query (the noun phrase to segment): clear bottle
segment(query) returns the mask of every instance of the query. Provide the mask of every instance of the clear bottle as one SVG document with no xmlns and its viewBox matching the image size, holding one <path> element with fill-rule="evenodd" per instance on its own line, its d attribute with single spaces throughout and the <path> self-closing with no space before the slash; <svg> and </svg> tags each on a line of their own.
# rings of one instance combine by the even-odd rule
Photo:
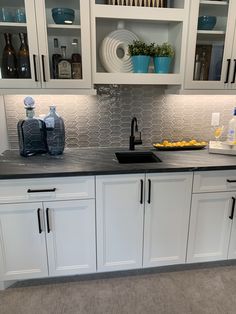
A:
<svg viewBox="0 0 236 314">
<path fill-rule="evenodd" d="M 56 110 L 56 106 L 52 105 L 51 107 L 50 105 L 50 111 L 48 115 L 44 118 L 44 120 L 46 127 L 46 136 L 48 151 L 49 154 L 54 155 L 58 155 L 63 153 L 65 145 L 65 131 L 64 122 L 62 118 L 57 114 Z"/>
<path fill-rule="evenodd" d="M 58 38 L 54 38 L 54 49 L 52 57 L 52 63 L 53 75 L 53 79 L 58 79 L 58 63 L 62 56 L 61 57 L 59 46 Z"/>
<path fill-rule="evenodd" d="M 202 55 L 200 61 L 201 62 L 200 73 L 199 80 L 207 80 L 207 69 L 206 58 L 206 54 L 203 50 Z"/>
<path fill-rule="evenodd" d="M 17 78 L 18 78 L 17 69 L 17 62 L 16 53 L 14 48 L 12 44 L 12 34 L 8 33 L 4 33 L 5 42 L 5 46 L 3 50 L 2 58 L 2 62 L 1 66 L 2 68 L 1 72 L 2 74 L 2 78 L 12 79 Z"/>
<path fill-rule="evenodd" d="M 227 142 L 230 144 L 236 144 L 236 106 L 234 109 L 234 114 L 233 118 L 229 121 L 227 137 Z"/>
<path fill-rule="evenodd" d="M 72 74 L 72 79 L 82 79 L 82 63 L 81 56 L 79 52 L 78 41 L 78 39 L 73 39 L 72 45 L 72 49 L 73 51 L 71 56 Z"/>
<path fill-rule="evenodd" d="M 66 46 L 61 46 L 61 52 L 62 56 L 60 60 L 58 62 L 58 78 L 61 79 L 71 79 L 72 77 L 71 63 L 69 59 L 67 59 L 66 54 Z"/>
<path fill-rule="evenodd" d="M 194 74 L 194 78 L 192 79 L 196 80 L 199 80 L 200 78 L 201 62 L 199 56 L 199 54 L 196 54 L 195 61 Z"/>
<path fill-rule="evenodd" d="M 30 62 L 29 55 L 29 49 L 28 47 L 26 33 L 19 33 L 21 44 L 18 54 L 18 74 L 19 78 L 31 78 Z"/>
<path fill-rule="evenodd" d="M 25 97 L 24 101 L 26 112 L 26 118 L 19 121 L 17 125 L 18 136 L 20 153 L 22 156 L 27 157 L 37 154 L 45 153 L 47 152 L 46 139 L 46 132 L 45 123 L 41 120 L 37 119 L 34 112 L 35 104 L 34 100 L 30 97 Z"/>
</svg>

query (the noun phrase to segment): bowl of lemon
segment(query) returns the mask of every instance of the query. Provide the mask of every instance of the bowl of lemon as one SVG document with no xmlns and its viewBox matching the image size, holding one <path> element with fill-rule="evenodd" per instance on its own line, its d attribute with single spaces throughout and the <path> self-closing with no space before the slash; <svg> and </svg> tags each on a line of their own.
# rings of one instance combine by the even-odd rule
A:
<svg viewBox="0 0 236 314">
<path fill-rule="evenodd" d="M 207 142 L 203 141 L 198 141 L 194 139 L 193 139 L 189 141 L 183 141 L 171 142 L 167 140 L 162 141 L 164 142 L 158 143 L 154 143 L 153 146 L 155 148 L 158 150 L 191 150 L 202 149 L 206 147 L 207 146 Z"/>
</svg>

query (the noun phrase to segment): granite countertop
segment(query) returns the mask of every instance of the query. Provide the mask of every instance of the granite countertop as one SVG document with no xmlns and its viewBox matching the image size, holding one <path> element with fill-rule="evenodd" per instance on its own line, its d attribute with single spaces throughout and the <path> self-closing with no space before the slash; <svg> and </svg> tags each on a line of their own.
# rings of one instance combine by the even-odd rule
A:
<svg viewBox="0 0 236 314">
<path fill-rule="evenodd" d="M 115 152 L 122 151 L 129 151 L 125 148 L 84 148 L 80 149 L 66 149 L 63 155 L 59 156 L 39 155 L 26 158 L 20 156 L 18 150 L 9 150 L 0 155 L 0 179 L 29 178 L 51 177 L 64 176 L 72 176 L 133 173 L 156 172 L 171 172 L 190 171 L 219 170 L 236 169 L 236 156 L 230 156 L 214 154 L 209 154 L 207 149 L 191 151 L 176 151 L 162 152 L 151 149 L 162 161 L 161 163 L 119 164 L 115 156 Z M 147 148 L 138 148 L 137 151 L 151 150 Z"/>
</svg>

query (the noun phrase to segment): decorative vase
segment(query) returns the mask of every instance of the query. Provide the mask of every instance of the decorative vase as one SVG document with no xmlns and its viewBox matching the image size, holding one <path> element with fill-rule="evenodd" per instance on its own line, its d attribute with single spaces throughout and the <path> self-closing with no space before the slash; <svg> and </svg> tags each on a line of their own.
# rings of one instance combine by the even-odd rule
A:
<svg viewBox="0 0 236 314">
<path fill-rule="evenodd" d="M 138 55 L 136 56 L 132 56 L 131 59 L 132 59 L 133 71 L 135 73 L 148 73 L 148 71 L 150 60 L 150 56 L 142 55 Z"/>
<path fill-rule="evenodd" d="M 155 73 L 169 73 L 170 71 L 171 64 L 173 59 L 172 57 L 154 57 L 154 63 Z"/>
</svg>

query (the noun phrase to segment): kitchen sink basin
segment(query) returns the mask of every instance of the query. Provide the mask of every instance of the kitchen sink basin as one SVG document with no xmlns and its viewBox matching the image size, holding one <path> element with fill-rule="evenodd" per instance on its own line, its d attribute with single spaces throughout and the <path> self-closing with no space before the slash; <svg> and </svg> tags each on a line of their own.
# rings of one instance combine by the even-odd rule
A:
<svg viewBox="0 0 236 314">
<path fill-rule="evenodd" d="M 119 152 L 115 153 L 117 160 L 118 158 L 119 163 L 125 164 L 136 163 L 152 163 L 161 162 L 161 160 L 153 153 L 149 151 L 147 152 L 136 152 L 131 151 L 133 152 Z"/>
</svg>

